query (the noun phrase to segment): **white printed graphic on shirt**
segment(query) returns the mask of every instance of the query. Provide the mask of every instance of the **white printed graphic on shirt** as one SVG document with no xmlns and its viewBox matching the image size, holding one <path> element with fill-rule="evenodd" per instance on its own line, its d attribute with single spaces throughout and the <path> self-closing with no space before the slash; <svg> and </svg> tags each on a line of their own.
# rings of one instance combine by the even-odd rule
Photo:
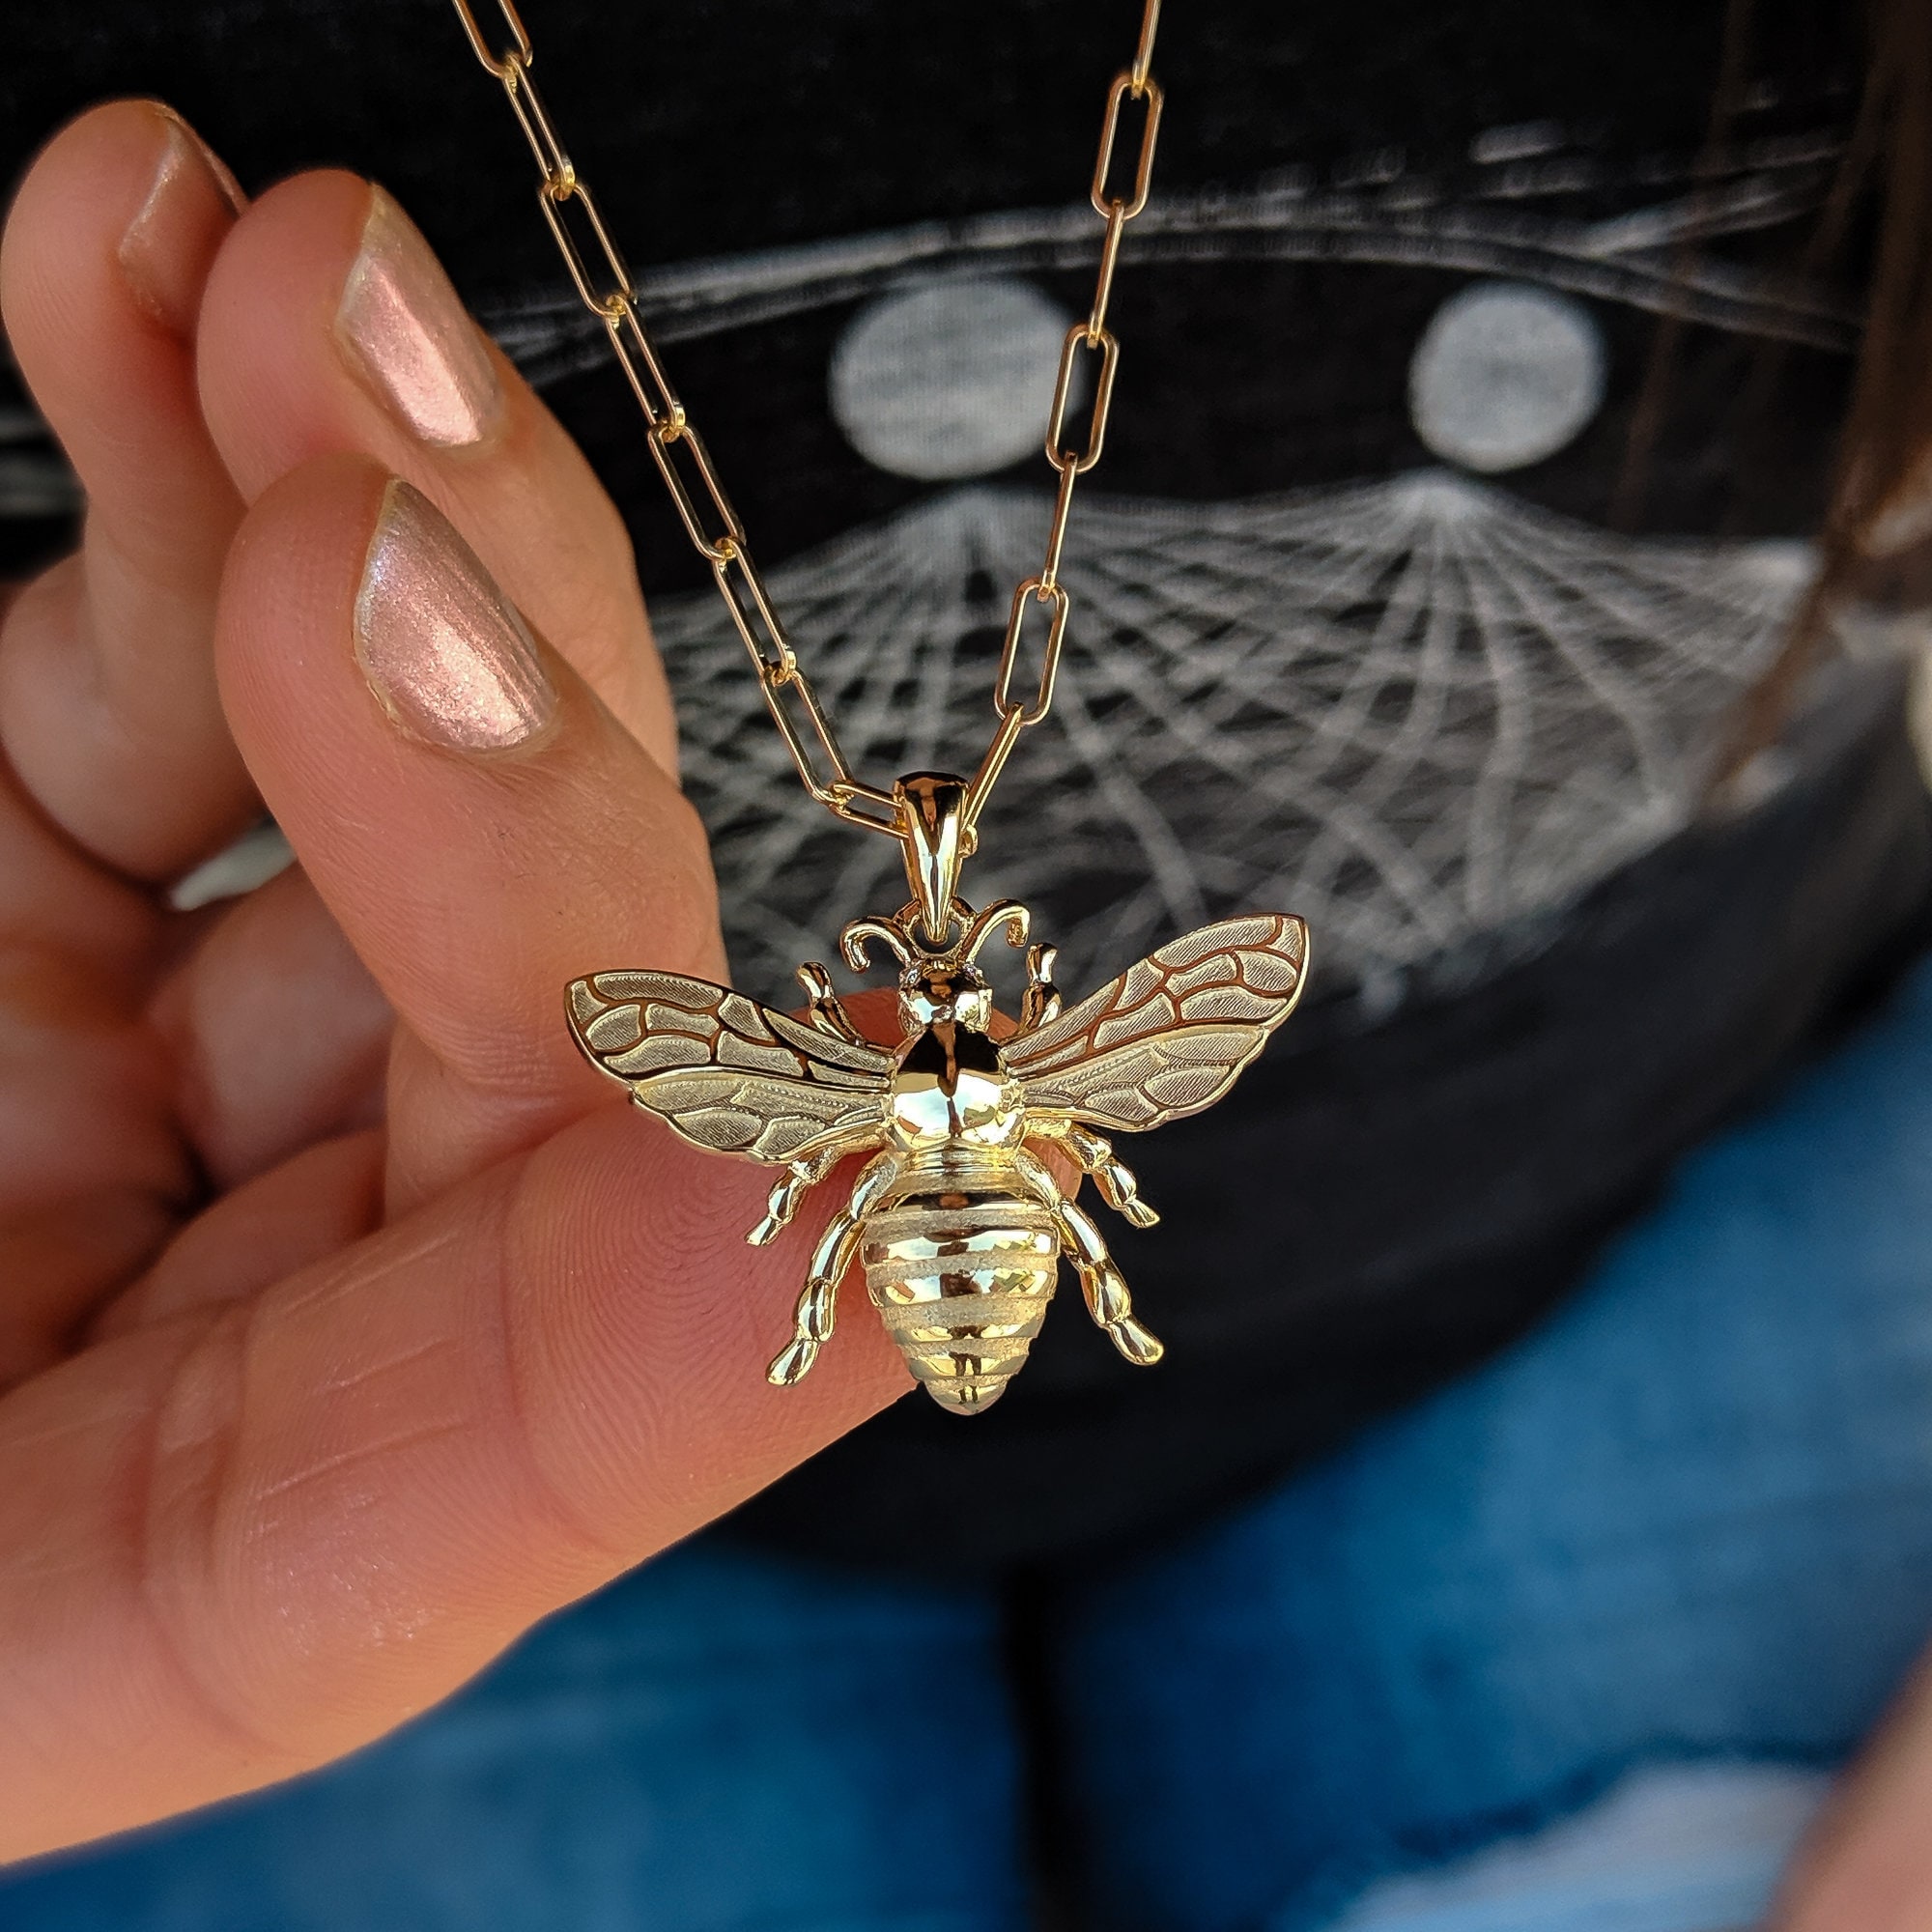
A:
<svg viewBox="0 0 1932 1932">
<path fill-rule="evenodd" d="M 1418 338 L 1409 371 L 1410 413 L 1421 442 L 1453 469 L 1222 504 L 1079 499 L 1064 569 L 1076 608 L 1054 718 L 1030 739 L 990 816 L 973 889 L 1033 901 L 1062 944 L 1068 984 L 1242 904 L 1293 906 L 1321 933 L 1321 977 L 1378 1014 L 1399 1004 L 1413 967 L 1470 980 L 1537 944 L 1579 892 L 1689 822 L 1723 716 L 1773 653 L 1810 567 L 1803 546 L 1627 538 L 1528 507 L 1476 480 L 1545 459 L 1584 431 L 1605 395 L 1605 355 L 1591 302 L 1620 304 L 1816 349 L 1849 350 L 1854 323 L 1834 295 L 1688 246 L 1772 229 L 1819 205 L 1837 150 L 1831 135 L 1741 144 L 1716 174 L 1645 163 L 1648 201 L 1605 216 L 1634 186 L 1542 123 L 1482 133 L 1454 182 L 1417 175 L 1390 149 L 1314 178 L 1289 169 L 1253 186 L 1157 199 L 1135 230 L 1136 263 L 1322 259 L 1447 270 L 1484 278 L 1450 295 Z M 667 344 L 833 306 L 851 309 L 826 373 L 831 415 L 865 459 L 897 474 L 960 485 L 1003 469 L 1036 446 L 1065 318 L 1027 274 L 1092 264 L 1091 209 L 992 214 L 657 270 L 640 279 L 655 332 Z M 959 488 L 766 571 L 858 768 L 875 775 L 945 762 L 985 736 L 990 666 L 1011 583 L 1037 566 L 1047 503 L 1038 486 Z M 685 722 L 687 783 L 713 832 L 736 970 L 745 984 L 781 994 L 796 958 L 822 955 L 841 916 L 898 890 L 892 848 L 847 835 L 801 798 L 723 613 L 708 595 L 662 599 L 653 612 Z M 497 332 L 537 377 L 588 365 L 605 353 L 601 332 L 560 297 L 494 317 Z"/>
<path fill-rule="evenodd" d="M 1069 632 L 1055 705 L 989 812 L 974 890 L 1053 906 L 1069 982 L 1238 905 L 1294 907 L 1321 933 L 1328 971 L 1384 1010 L 1400 996 L 1403 970 L 1509 930 L 1533 944 L 1536 919 L 1688 821 L 1703 781 L 1715 721 L 1775 650 L 1808 564 L 1803 547 L 1624 538 L 1524 506 L 1487 485 L 1439 471 L 1225 505 L 1079 500 L 1063 573 L 1083 621 Z M 767 574 L 859 770 L 926 768 L 986 734 L 990 669 L 1011 583 L 1035 566 L 1048 503 L 1033 490 L 959 489 Z M 848 832 L 802 797 L 726 619 L 707 594 L 661 601 L 653 621 L 682 709 L 686 783 L 713 831 L 740 983 L 777 993 L 799 956 L 823 956 L 848 909 L 901 891 L 895 847 Z"/>
</svg>

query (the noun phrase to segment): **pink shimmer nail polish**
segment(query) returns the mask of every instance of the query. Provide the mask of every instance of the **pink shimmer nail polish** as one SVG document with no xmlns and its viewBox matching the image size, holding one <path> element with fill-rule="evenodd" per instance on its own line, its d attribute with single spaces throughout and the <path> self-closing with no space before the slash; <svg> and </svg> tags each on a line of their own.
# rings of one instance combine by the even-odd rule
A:
<svg viewBox="0 0 1932 1932">
<path fill-rule="evenodd" d="M 246 199 L 229 170 L 173 110 L 155 102 L 151 109 L 162 131 L 159 155 L 145 197 L 124 232 L 116 254 L 134 299 L 166 327 L 184 335 L 192 329 L 203 277 L 221 230 L 210 225 L 209 189 L 238 217 L 246 207 Z M 191 190 L 201 183 L 199 202 Z"/>
<path fill-rule="evenodd" d="M 337 333 L 385 403 L 421 441 L 453 448 L 478 441 L 493 428 L 501 407 L 501 389 L 482 337 L 428 244 L 397 204 L 380 188 L 374 190 L 357 256 L 345 284 L 336 320 Z"/>
<path fill-rule="evenodd" d="M 355 608 L 355 649 L 367 680 L 384 708 L 412 736 L 458 751 L 500 750 L 520 744 L 543 728 L 554 713 L 555 696 L 524 621 L 497 588 L 478 559 L 433 505 L 410 485 L 396 479 L 388 485 Z"/>
</svg>

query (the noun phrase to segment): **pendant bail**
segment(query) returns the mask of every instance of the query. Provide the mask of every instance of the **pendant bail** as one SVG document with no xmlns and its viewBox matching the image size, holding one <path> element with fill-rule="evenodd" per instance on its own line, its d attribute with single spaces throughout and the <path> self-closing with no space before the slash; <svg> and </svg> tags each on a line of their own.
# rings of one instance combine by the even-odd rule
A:
<svg viewBox="0 0 1932 1932">
<path fill-rule="evenodd" d="M 962 818 L 969 788 L 965 781 L 952 774 L 921 772 L 906 775 L 895 782 L 894 792 L 906 872 L 921 912 L 921 923 L 927 945 L 935 952 L 946 947 L 960 868 L 973 844 Z"/>
</svg>

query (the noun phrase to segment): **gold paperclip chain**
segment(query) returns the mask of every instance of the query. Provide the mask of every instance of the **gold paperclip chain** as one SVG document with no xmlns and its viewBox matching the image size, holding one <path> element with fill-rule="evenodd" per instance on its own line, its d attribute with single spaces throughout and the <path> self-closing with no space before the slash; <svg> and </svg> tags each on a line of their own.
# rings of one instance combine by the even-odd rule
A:
<svg viewBox="0 0 1932 1932">
<path fill-rule="evenodd" d="M 602 323 L 646 420 L 651 453 L 692 544 L 707 562 L 757 671 L 765 700 L 811 797 L 849 822 L 904 838 L 907 831 L 893 794 L 855 777 L 762 584 L 741 522 L 724 491 L 702 440 L 667 376 L 639 316 L 634 284 L 586 184 L 579 177 L 529 77 L 534 48 L 512 0 L 495 0 L 511 40 L 501 53 L 493 53 L 469 0 L 452 0 L 476 57 L 501 84 L 540 169 L 539 205 L 582 303 Z M 1048 713 L 1069 611 L 1069 597 L 1059 574 L 1075 484 L 1100 458 L 1118 366 L 1119 344 L 1105 321 L 1124 228 L 1146 206 L 1164 95 L 1150 71 L 1161 0 L 1146 0 L 1135 59 L 1110 82 L 1090 201 L 1107 227 L 1092 308 L 1064 339 L 1044 450 L 1060 480 L 1041 570 L 1014 591 L 994 694 L 1000 724 L 970 783 L 960 816 L 969 850 L 986 799 L 1021 733 Z M 1085 447 L 1062 441 L 1076 366 L 1083 355 L 1099 357 Z M 1046 636 L 1031 698 L 1015 698 L 1014 687 L 1029 610 L 1043 605 Z M 1131 100 L 1144 114 L 1130 189 L 1113 192 L 1115 152 L 1124 105 Z"/>
</svg>

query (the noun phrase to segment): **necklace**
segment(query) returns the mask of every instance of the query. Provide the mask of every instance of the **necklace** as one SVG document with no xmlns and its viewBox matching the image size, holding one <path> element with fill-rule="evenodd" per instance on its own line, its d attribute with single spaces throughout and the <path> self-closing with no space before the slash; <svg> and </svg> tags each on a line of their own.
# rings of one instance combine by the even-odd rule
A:
<svg viewBox="0 0 1932 1932">
<path fill-rule="evenodd" d="M 1293 1009 L 1306 981 L 1309 937 L 1301 920 L 1277 914 L 1229 918 L 1169 943 L 1069 1009 L 1053 981 L 1054 948 L 1029 942 L 1031 914 L 1009 899 L 975 911 L 956 892 L 987 799 L 1021 734 L 1048 714 L 1070 610 L 1059 569 L 1076 484 L 1100 459 L 1120 353 L 1106 317 L 1125 227 L 1146 207 L 1164 94 L 1150 71 L 1161 0 L 1146 0 L 1136 53 L 1108 88 L 1090 201 L 1106 227 L 1093 306 L 1064 340 L 1044 446 L 1059 480 L 1042 568 L 1015 588 L 993 693 L 997 728 L 973 776 L 914 772 L 885 790 L 856 778 L 760 580 L 741 523 L 644 330 L 632 279 L 530 77 L 534 47 L 512 0 L 497 0 L 509 44 L 494 52 L 468 0 L 452 0 L 477 59 L 500 83 L 541 171 L 537 201 L 582 301 L 603 325 L 645 419 L 648 446 L 691 542 L 708 563 L 808 793 L 844 821 L 899 841 L 912 896 L 893 914 L 856 919 L 841 933 L 841 954 L 856 975 L 881 945 L 897 964 L 899 1040 L 890 1047 L 867 1040 L 845 1013 L 823 964 L 797 969 L 809 1005 L 802 1020 L 710 982 L 655 971 L 597 971 L 567 988 L 568 1023 L 591 1063 L 628 1087 L 635 1102 L 696 1146 L 783 1169 L 750 1243 L 774 1241 L 810 1190 L 847 1157 L 867 1156 L 849 1199 L 815 1245 L 790 1339 L 767 1371 L 775 1385 L 796 1384 L 832 1335 L 838 1291 L 854 1263 L 911 1372 L 944 1407 L 983 1410 L 1023 1364 L 1054 1291 L 1061 1255 L 1072 1261 L 1091 1315 L 1129 1363 L 1151 1366 L 1164 1350 L 1139 1319 L 1098 1228 L 1047 1164 L 1056 1154 L 1137 1228 L 1157 1219 L 1101 1131 L 1144 1131 L 1214 1104 Z M 977 955 L 994 934 L 1028 952 L 1018 1025 L 995 1038 L 993 992 Z M 1097 357 L 1086 445 L 1065 442 L 1066 418 L 1082 357 Z M 1122 117 L 1143 117 L 1130 181 L 1113 187 Z M 1031 696 L 1019 695 L 1021 660 L 1037 653 Z"/>
</svg>

